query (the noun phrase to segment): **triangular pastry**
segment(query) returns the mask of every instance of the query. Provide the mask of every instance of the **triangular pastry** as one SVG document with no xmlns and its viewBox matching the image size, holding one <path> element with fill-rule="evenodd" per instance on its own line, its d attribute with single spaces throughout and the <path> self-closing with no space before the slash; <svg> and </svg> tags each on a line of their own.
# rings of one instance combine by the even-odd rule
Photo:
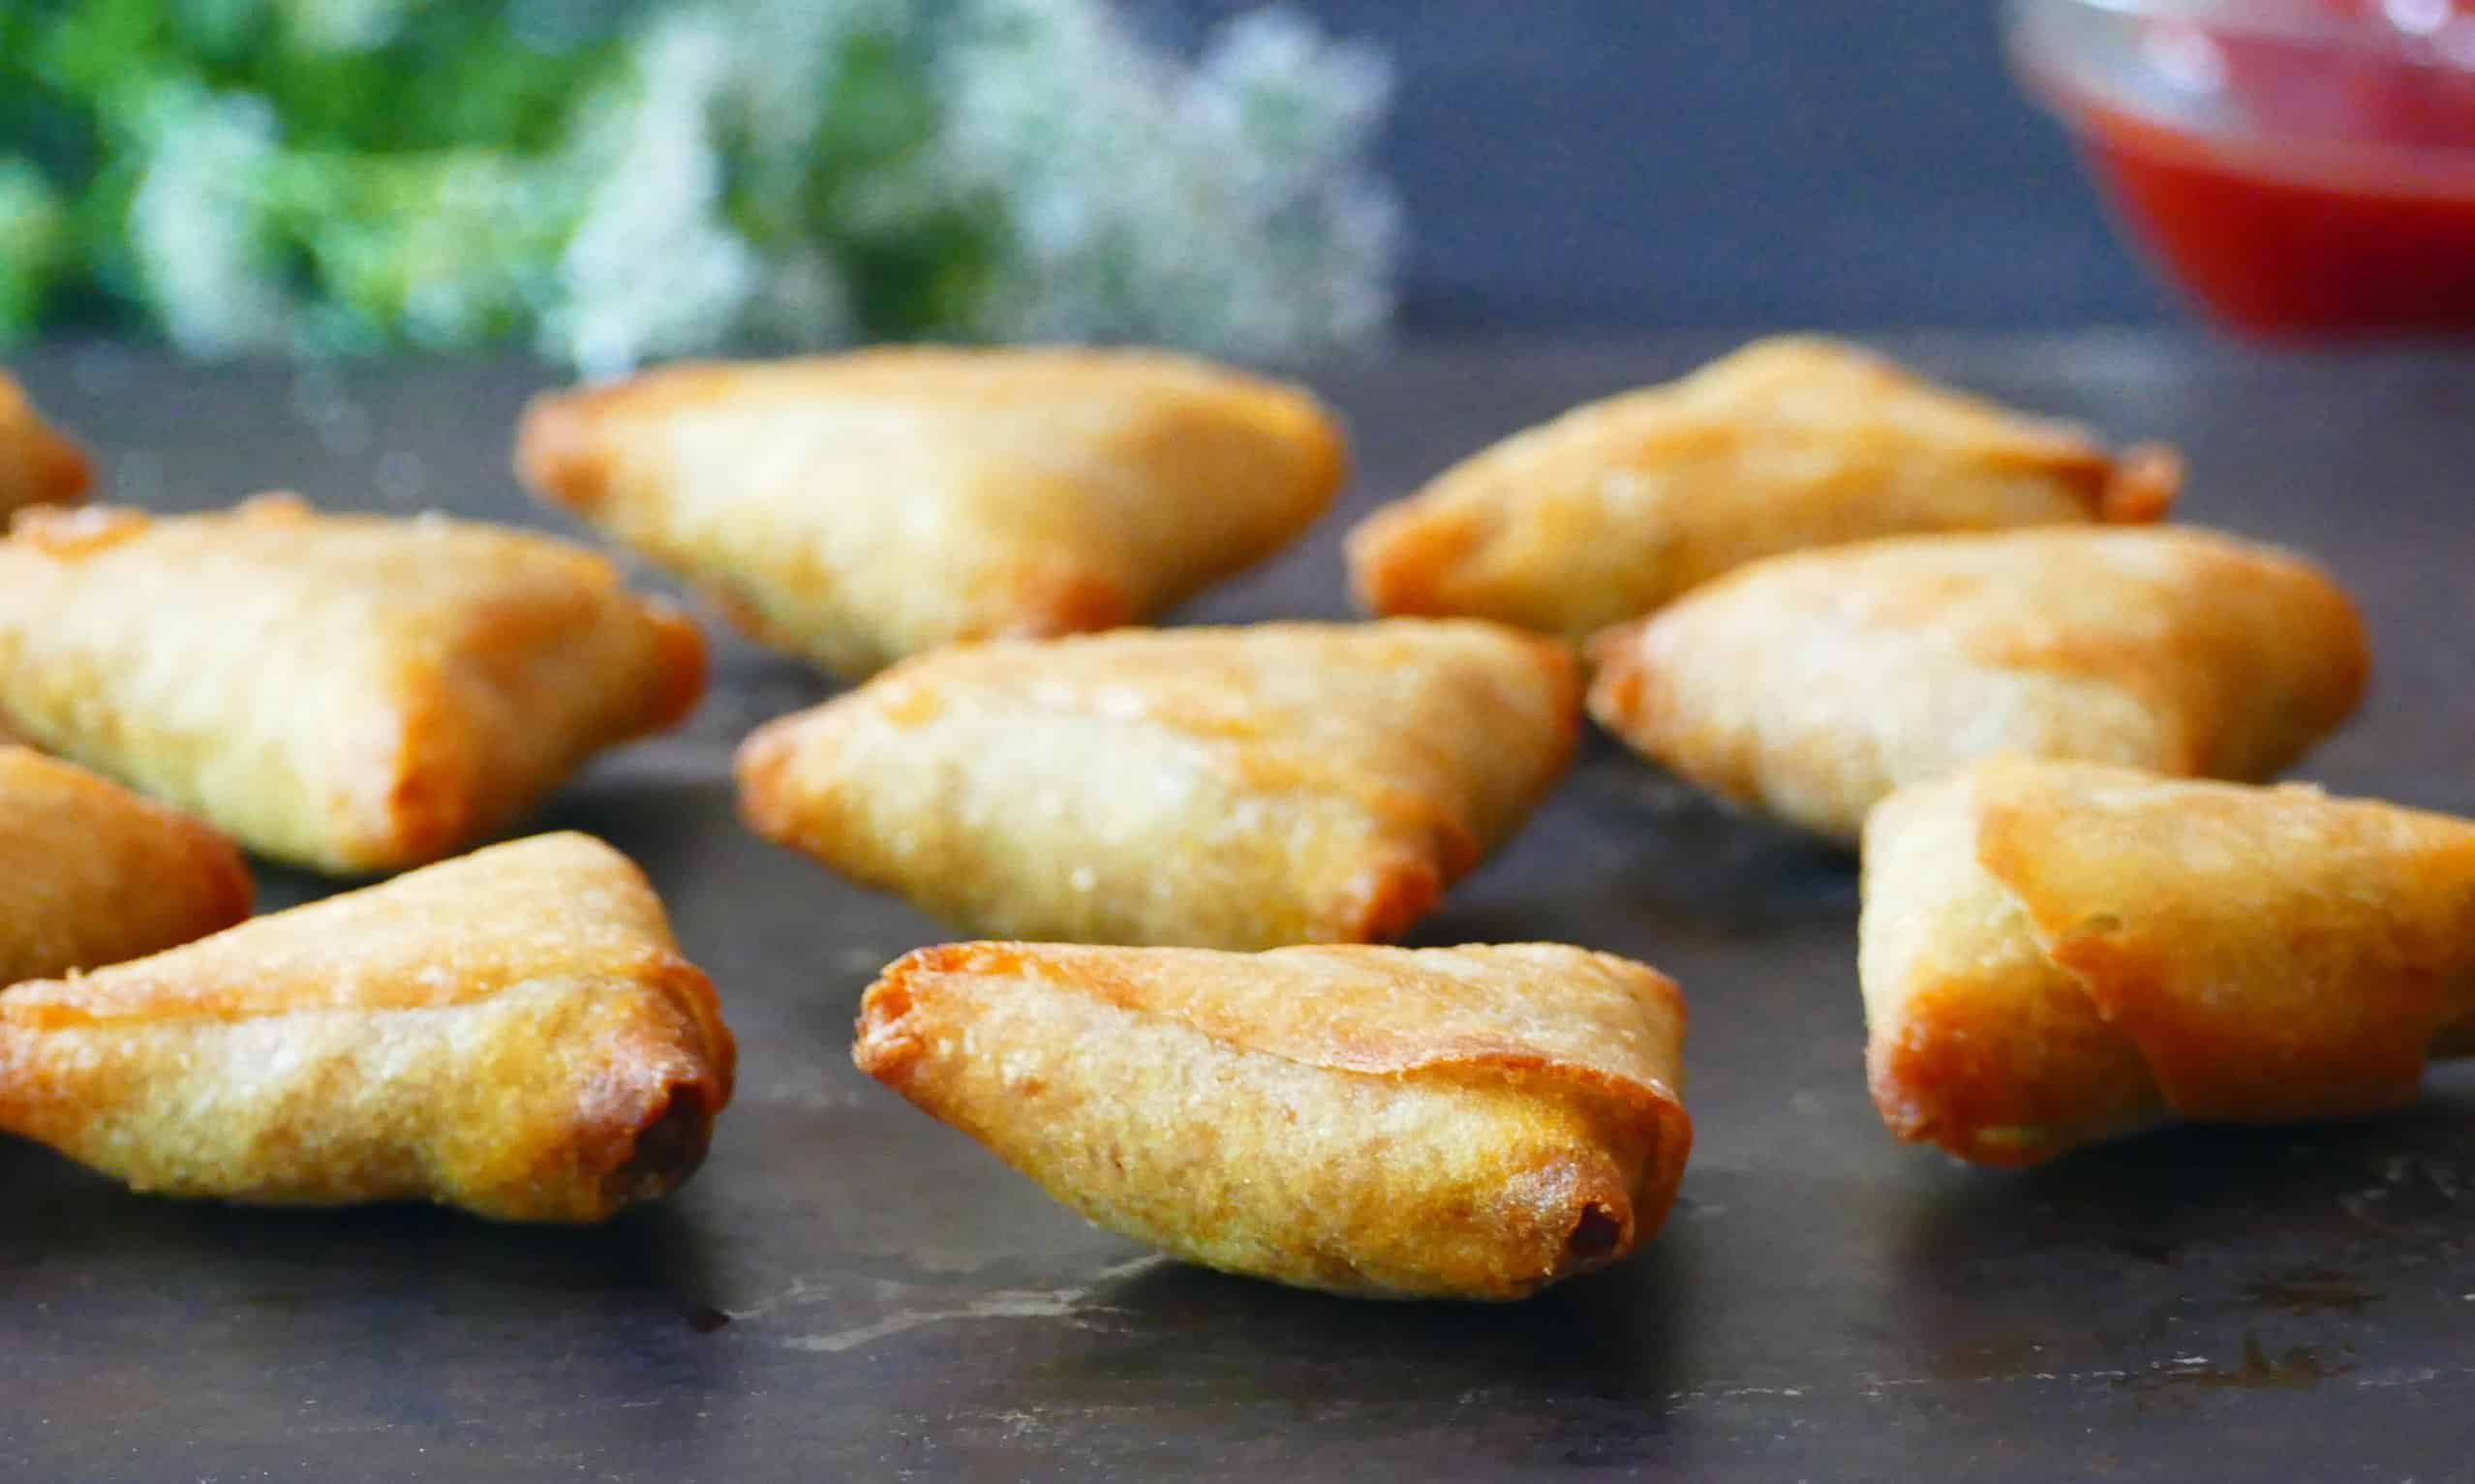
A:
<svg viewBox="0 0 2475 1484">
<path fill-rule="evenodd" d="M 1335 421 L 1304 391 L 1186 357 L 1134 350 L 909 347 L 788 361 L 674 366 L 618 384 L 545 396 L 526 410 L 516 463 L 530 486 L 707 591 L 753 636 L 849 677 L 951 641 L 1095 630 L 1139 621 L 1283 548 L 1326 508 L 1345 475 L 1345 445 Z"/>
<path fill-rule="evenodd" d="M 892 890 L 966 932 L 994 936 L 1238 949 L 1390 938 L 1407 929 L 1519 824 L 1568 764 L 1579 719 L 1574 660 L 1554 643 L 1484 623 L 1398 621 L 1372 624 L 1288 623 L 1151 631 L 960 647 L 912 659 L 848 694 L 758 730 L 741 749 L 742 810 L 756 830 L 865 883 Z"/>
<path fill-rule="evenodd" d="M 864 997 L 854 1056 L 860 1067 L 931 1114 L 969 1134 L 1090 1221 L 1193 1262 L 1354 1296 L 1510 1299 L 1621 1259 L 1663 1225 L 1686 1164 L 1693 1129 L 1680 1099 L 1685 1007 L 1674 984 L 1640 963 L 1565 946 L 1539 944 L 1416 951 L 1354 946 L 1238 954 L 1206 951 L 982 943 L 923 950 L 891 966 Z"/>
<path fill-rule="evenodd" d="M 714 1118 L 730 1099 L 735 1049 L 707 977 L 678 955 L 658 899 L 630 862 L 587 835 L 554 833 L 495 847 L 345 895 L 261 918 L 184 948 L 69 980 L 32 982 L 0 993 L 0 1131 L 35 1139 L 144 1192 L 274 1204 L 428 1200 L 504 1221 L 593 1222 L 676 1188 L 702 1161 Z"/>
<path fill-rule="evenodd" d="M 83 770 L 0 741 L 0 985 L 135 958 L 205 936 L 247 918 L 253 894 L 252 879 L 238 849 L 215 831 Z"/>
<path fill-rule="evenodd" d="M 1376 614 L 1479 616 L 1578 638 L 1603 625 L 1649 613 L 1735 566 L 1782 552 L 1907 532 L 1992 530 L 2043 524 L 2156 520 L 2170 503 L 2181 475 L 2175 456 L 2152 447 L 2116 457 L 2079 426 L 2017 413 L 1936 385 L 1854 346 L 1805 336 L 1757 342 L 1677 381 L 1595 402 L 1505 439 L 1442 474 L 1417 495 L 1375 512 L 1349 534 L 1351 580 L 1361 603 Z"/>
<path fill-rule="evenodd" d="M 0 549 L 0 728 L 206 818 L 262 855 L 341 874 L 400 868 L 447 855 L 513 822 L 599 748 L 673 725 L 694 705 L 706 681 L 703 638 L 683 616 L 628 592 L 608 560 L 548 535 L 433 517 L 319 514 L 291 497 L 263 497 L 226 513 L 154 518 L 112 507 L 23 512 Z"/>
<path fill-rule="evenodd" d="M 1592 714 L 1637 750 L 1726 798 L 1850 842 L 1879 797 L 2001 750 L 2128 765 L 2169 774 L 2258 780 L 2283 770 L 2354 711 L 2370 666 L 2364 628 L 2348 597 L 2317 567 L 2290 554 L 2187 527 L 2138 530 L 2051 529 L 1988 535 L 1906 537 L 1771 559 L 1707 587 L 1653 618 L 1610 630 L 1593 642 Z"/>
<path fill-rule="evenodd" d="M 2428 1057 L 2475 1050 L 2475 822 L 2290 785 L 2270 788 L 2176 780 L 2097 765 L 2002 757 L 1885 801 L 1866 827 L 1860 958 L 1874 1098 L 1893 1131 L 1984 1164 L 2020 1165 L 2170 1118 L 2261 1122 L 2358 1114 L 2399 1106 L 2413 1099 Z"/>
</svg>

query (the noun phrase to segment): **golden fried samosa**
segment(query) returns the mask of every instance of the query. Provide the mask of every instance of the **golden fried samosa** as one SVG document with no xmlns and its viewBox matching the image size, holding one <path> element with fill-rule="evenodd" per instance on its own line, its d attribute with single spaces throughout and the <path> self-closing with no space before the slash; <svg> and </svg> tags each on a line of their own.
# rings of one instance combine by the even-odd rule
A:
<svg viewBox="0 0 2475 1484">
<path fill-rule="evenodd" d="M 35 1139 L 144 1192 L 259 1203 L 320 1204 L 423 1199 L 506 1222 L 593 1222 L 673 1190 L 695 1170 L 732 1088 L 735 1049 L 708 979 L 678 954 L 657 897 L 627 859 L 589 836 L 555 833 L 492 848 L 346 895 L 259 919 L 194 945 L 70 980 L 34 982 L 0 993 L 0 1131 Z"/>
<path fill-rule="evenodd" d="M 758 730 L 740 750 L 742 810 L 754 829 L 869 885 L 895 891 L 964 931 L 1013 937 L 1241 949 L 1388 938 L 1406 930 L 1519 824 L 1568 764 L 1578 727 L 1578 684 L 1573 656 L 1550 641 L 1478 622 L 1401 621 L 1371 624 L 1291 623 L 1148 631 L 960 647 L 910 659 L 853 692 Z"/>
<path fill-rule="evenodd" d="M 1757 342 L 1680 380 L 1592 403 L 1506 439 L 1444 473 L 1414 497 L 1377 511 L 1350 533 L 1347 555 L 1359 601 L 1376 614 L 1476 616 L 1579 638 L 1599 627 L 1651 612 L 1740 564 L 1784 552 L 1906 532 L 1985 530 L 2046 524 L 2152 521 L 2164 514 L 2180 481 L 2179 461 L 2166 449 L 2143 448 L 2118 458 L 2079 426 L 2018 414 L 1933 384 L 1851 345 L 1800 336 Z"/>
<path fill-rule="evenodd" d="M 1193 1262 L 1289 1284 L 1367 1297 L 1516 1298 L 1628 1256 L 1665 1222 L 1687 1160 L 1693 1129 L 1679 1097 L 1686 1009 L 1673 984 L 1640 963 L 1565 946 L 1539 944 L 1415 951 L 1370 947 L 1293 948 L 1263 953 L 980 943 L 922 950 L 890 966 L 864 998 L 854 1060 L 931 1115 L 966 1132 L 1090 1221 Z"/>
<path fill-rule="evenodd" d="M 2122 768 L 2004 756 L 1885 800 L 1866 827 L 1860 956 L 1873 1098 L 1895 1133 L 1983 1164 L 2023 1165 L 2169 1118 L 2258 1122 L 2357 1114 L 2399 1106 L 2413 1098 L 2428 1056 L 2475 1050 L 2475 822 L 2288 785 L 2269 788 L 2166 779 Z"/>
<path fill-rule="evenodd" d="M 677 612 L 631 594 L 599 555 L 544 535 L 445 519 L 318 514 L 290 497 L 264 497 L 219 514 L 152 519 L 129 510 L 26 511 L 0 549 L 0 722 L 39 745 L 206 817 L 260 854 L 340 874 L 399 868 L 446 855 L 514 821 L 598 748 L 673 725 L 693 706 L 705 683 L 703 637 Z"/>
<path fill-rule="evenodd" d="M 954 641 L 1096 630 L 1138 621 L 1285 547 L 1326 508 L 1346 473 L 1343 435 L 1307 392 L 1189 358 L 1136 350 L 910 347 L 791 361 L 673 366 L 620 384 L 542 397 L 525 413 L 517 468 L 531 487 L 705 589 L 751 635 L 846 676 L 861 676 L 902 656 Z"/>
<path fill-rule="evenodd" d="M 2348 597 L 2320 569 L 2290 554 L 2187 527 L 2135 530 L 2059 528 L 1983 535 L 1896 538 L 1767 560 L 1593 642 L 1592 714 L 1637 750 L 1725 797 L 1852 843 L 1870 806 L 1897 786 L 1929 780 L 2000 749 L 2134 766 L 2163 773 L 2256 781 L 2286 768 L 2356 709 L 2370 665 L 2364 627 Z"/>
<path fill-rule="evenodd" d="M 236 846 L 200 823 L 148 802 L 91 772 L 0 741 L 0 985 L 137 958 L 222 930 L 249 916 L 253 879 Z"/>
<path fill-rule="evenodd" d="M 92 480 L 91 465 L 81 447 L 46 424 L 30 404 L 17 380 L 0 370 L 0 523 L 17 509 L 40 504 L 70 504 L 83 498 Z"/>
</svg>

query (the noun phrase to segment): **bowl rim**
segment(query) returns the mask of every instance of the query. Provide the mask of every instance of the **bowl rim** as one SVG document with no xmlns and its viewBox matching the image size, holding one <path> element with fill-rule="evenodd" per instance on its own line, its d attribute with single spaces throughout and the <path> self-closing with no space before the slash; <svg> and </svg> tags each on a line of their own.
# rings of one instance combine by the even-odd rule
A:
<svg viewBox="0 0 2475 1484">
<path fill-rule="evenodd" d="M 2003 9 L 2004 52 L 2024 90 L 2083 139 L 2095 133 L 2096 121 L 2116 118 L 2137 127 L 2137 139 L 2109 141 L 2150 155 L 2172 154 L 2217 168 L 2355 194 L 2432 196 L 2458 201 L 2475 197 L 2475 144 L 2457 146 L 2339 138 L 2238 127 L 2215 127 L 2177 118 L 2138 99 L 2088 80 L 2086 59 L 2073 56 L 2047 26 L 2062 12 L 2085 18 L 2204 20 L 2204 28 L 2294 40 L 2319 35 L 2216 22 L 2228 14 L 2222 0 L 2008 0 Z M 2322 12 L 2344 34 L 2382 32 L 2397 39 L 2395 29 Z M 2277 13 L 2246 11 L 2246 21 L 2270 14 L 2299 16 L 2317 0 L 2288 0 Z M 2394 44 L 2377 48 L 2410 64 L 2419 60 L 2410 46 L 2402 56 Z M 2475 72 L 2451 68 L 2473 78 Z"/>
<path fill-rule="evenodd" d="M 2403 63 L 2444 71 L 2475 72 L 2475 64 L 2434 45 L 2434 33 L 2419 33 L 2370 15 L 2350 15 L 2332 10 L 2324 0 L 2012 0 L 2008 8 L 2014 14 L 2039 7 L 2141 19 L 2182 22 L 2204 30 L 2253 37 L 2315 43 L 2383 52 Z M 2475 12 L 2455 18 L 2475 25 Z"/>
</svg>

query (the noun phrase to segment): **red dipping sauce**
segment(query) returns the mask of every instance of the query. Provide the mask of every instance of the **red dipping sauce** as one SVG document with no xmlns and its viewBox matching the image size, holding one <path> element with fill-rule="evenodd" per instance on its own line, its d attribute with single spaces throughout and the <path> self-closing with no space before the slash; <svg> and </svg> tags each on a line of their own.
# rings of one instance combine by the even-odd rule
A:
<svg viewBox="0 0 2475 1484">
<path fill-rule="evenodd" d="M 2069 123 L 2119 211 L 2178 281 L 2210 314 L 2238 330 L 2263 335 L 2475 334 L 2475 0 L 2022 0 L 2013 7 L 2013 55 L 2026 80 Z"/>
</svg>

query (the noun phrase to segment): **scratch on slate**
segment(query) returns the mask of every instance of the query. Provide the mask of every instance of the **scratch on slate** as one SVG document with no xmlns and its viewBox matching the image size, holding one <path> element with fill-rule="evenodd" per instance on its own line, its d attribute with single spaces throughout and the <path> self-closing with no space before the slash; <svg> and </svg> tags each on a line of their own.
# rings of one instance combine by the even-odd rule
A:
<svg viewBox="0 0 2475 1484">
<path fill-rule="evenodd" d="M 789 1348 L 823 1352 L 843 1352 L 902 1333 L 941 1323 L 997 1318 L 1076 1318 L 1087 1311 L 1082 1289 L 1001 1291 L 955 1308 L 929 1310 L 901 1310 L 872 1323 L 837 1331 L 796 1337 L 783 1342 Z"/>
<path fill-rule="evenodd" d="M 1081 1320 L 1096 1315 L 1121 1313 L 1121 1309 L 1094 1301 L 1100 1287 L 1166 1260 L 1154 1254 L 1105 1267 L 1081 1284 L 1053 1288 L 997 1290 L 957 1304 L 898 1309 L 873 1321 L 845 1328 L 791 1337 L 781 1342 L 786 1348 L 834 1354 L 856 1349 L 891 1337 L 931 1326 L 995 1319 L 1051 1318 Z M 779 1294 L 732 1313 L 735 1320 L 754 1317 L 779 1309 L 809 1306 L 835 1298 L 832 1289 L 812 1287 L 804 1280 Z M 893 1299 L 917 1290 L 917 1286 L 880 1283 L 873 1286 L 882 1298 Z"/>
</svg>

